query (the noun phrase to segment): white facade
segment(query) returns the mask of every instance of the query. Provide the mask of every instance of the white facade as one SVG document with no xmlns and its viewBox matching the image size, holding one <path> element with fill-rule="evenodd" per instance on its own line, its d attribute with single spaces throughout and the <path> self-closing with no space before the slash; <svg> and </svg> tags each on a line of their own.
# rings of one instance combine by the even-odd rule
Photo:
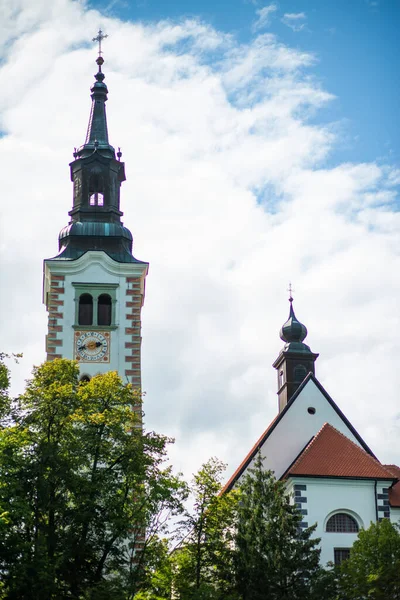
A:
<svg viewBox="0 0 400 600">
<path fill-rule="evenodd" d="M 389 490 L 395 478 L 382 466 L 383 477 L 377 479 L 365 477 L 285 475 L 305 449 L 326 424 L 332 426 L 368 455 L 371 462 L 376 462 L 363 441 L 335 404 L 317 383 L 313 377 L 309 376 L 302 385 L 297 393 L 266 431 L 259 442 L 248 456 L 244 464 L 232 477 L 225 489 L 229 489 L 244 476 L 247 470 L 252 467 L 258 451 L 262 455 L 264 467 L 273 471 L 278 479 L 286 476 L 287 490 L 301 512 L 303 528 L 317 524 L 314 537 L 320 538 L 321 562 L 323 566 L 335 560 L 335 549 L 342 550 L 350 549 L 357 537 L 357 533 L 327 532 L 327 521 L 337 513 L 348 515 L 356 521 L 358 529 L 367 528 L 373 523 L 383 518 L 390 518 L 392 522 L 400 523 L 400 508 L 389 507 Z M 384 478 L 387 472 L 388 480 Z"/>
<path fill-rule="evenodd" d="M 376 522 L 379 517 L 377 496 L 381 493 L 383 488 L 389 488 L 392 483 L 392 480 L 383 481 L 330 478 L 292 477 L 288 482 L 287 490 L 294 497 L 294 485 L 306 485 L 306 489 L 303 493 L 307 501 L 302 503 L 302 508 L 308 512 L 303 518 L 309 526 L 317 524 L 314 536 L 321 539 L 321 564 L 325 566 L 329 562 L 334 562 L 334 548 L 346 549 L 351 547 L 357 538 L 357 533 L 348 533 L 326 532 L 326 526 L 328 519 L 336 513 L 344 513 L 353 517 L 360 528 L 368 528 L 370 524 Z"/>
<path fill-rule="evenodd" d="M 283 418 L 272 431 L 261 448 L 261 454 L 264 459 L 265 468 L 273 470 L 276 477 L 280 478 L 310 440 L 315 436 L 325 423 L 329 423 L 356 444 L 361 446 L 360 442 L 354 435 L 311 378 L 305 386 Z M 314 415 L 308 412 L 309 407 L 315 409 Z"/>
<path fill-rule="evenodd" d="M 76 260 L 67 260 L 49 259 L 44 262 L 44 300 L 49 312 L 49 333 L 47 343 L 49 358 L 59 357 L 79 360 L 81 373 L 90 377 L 96 374 L 111 370 L 117 371 L 123 379 L 140 385 L 140 367 L 141 323 L 140 312 L 144 297 L 145 278 L 148 268 L 147 263 L 119 263 L 110 258 L 104 251 L 88 251 Z M 99 290 L 112 288 L 115 299 L 113 308 L 114 314 L 111 326 L 80 326 L 77 321 L 77 302 L 79 301 L 77 291 L 82 286 L 99 286 Z M 76 334 L 81 331 L 99 331 L 109 336 L 109 352 L 105 360 L 86 361 L 77 355 L 76 346 Z M 55 357 L 49 350 L 55 344 Z M 132 370 L 139 370 L 139 374 L 133 377 Z"/>
</svg>

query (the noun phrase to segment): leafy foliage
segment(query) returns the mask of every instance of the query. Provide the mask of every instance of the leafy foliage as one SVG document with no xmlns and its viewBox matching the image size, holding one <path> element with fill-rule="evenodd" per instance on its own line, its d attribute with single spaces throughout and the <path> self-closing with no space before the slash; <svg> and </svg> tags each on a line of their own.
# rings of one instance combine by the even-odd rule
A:
<svg viewBox="0 0 400 600">
<path fill-rule="evenodd" d="M 310 538 L 316 526 L 301 529 L 301 516 L 286 494 L 283 482 L 276 480 L 272 472 L 263 469 L 262 458 L 258 455 L 252 468 L 244 477 L 240 487 L 240 499 L 238 510 L 237 532 L 235 537 L 236 555 L 235 566 L 239 596 L 244 600 L 299 600 L 312 598 L 312 588 L 320 575 L 318 540 Z"/>
<path fill-rule="evenodd" d="M 180 481 L 167 469 L 162 469 L 168 438 L 152 433 L 142 434 L 140 397 L 129 385 L 124 385 L 115 372 L 98 375 L 85 384 L 78 381 L 79 369 L 75 362 L 62 359 L 46 363 L 35 369 L 25 392 L 19 399 L 12 425 L 4 421 L 0 429 L 0 568 L 5 591 L 4 598 L 17 600 L 68 598 L 131 598 L 143 576 L 141 566 L 145 548 L 160 521 L 163 511 L 179 511 L 182 497 Z"/>
<path fill-rule="evenodd" d="M 342 596 L 349 600 L 363 600 L 367 598 L 371 600 L 378 600 L 385 599 L 400 600 L 400 529 L 386 518 L 380 522 L 372 523 L 368 529 L 360 531 L 358 537 L 351 550 L 350 558 L 342 564 L 339 577 L 339 585 Z"/>
<path fill-rule="evenodd" d="M 174 588 L 177 598 L 186 600 L 225 599 L 233 598 L 233 533 L 237 502 L 235 491 L 220 496 L 222 475 L 226 466 L 215 457 L 206 462 L 193 479 L 191 490 L 193 497 L 193 511 L 186 511 L 184 520 L 180 523 L 181 544 L 173 554 Z"/>
</svg>

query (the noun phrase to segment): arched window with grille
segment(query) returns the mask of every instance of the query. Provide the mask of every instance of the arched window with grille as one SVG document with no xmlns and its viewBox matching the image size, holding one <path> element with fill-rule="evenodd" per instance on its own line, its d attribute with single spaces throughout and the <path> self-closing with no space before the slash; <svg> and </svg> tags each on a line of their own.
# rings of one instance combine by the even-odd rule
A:
<svg viewBox="0 0 400 600">
<path fill-rule="evenodd" d="M 99 326 L 107 326 L 111 325 L 112 317 L 112 300 L 109 294 L 102 294 L 98 297 L 97 310 L 97 322 Z"/>
<path fill-rule="evenodd" d="M 357 522 L 354 517 L 346 513 L 336 513 L 329 518 L 326 524 L 326 532 L 345 533 L 359 533 L 359 526 Z"/>
<path fill-rule="evenodd" d="M 93 298 L 91 294 L 85 293 L 80 295 L 79 300 L 78 323 L 80 325 L 93 325 Z"/>
</svg>

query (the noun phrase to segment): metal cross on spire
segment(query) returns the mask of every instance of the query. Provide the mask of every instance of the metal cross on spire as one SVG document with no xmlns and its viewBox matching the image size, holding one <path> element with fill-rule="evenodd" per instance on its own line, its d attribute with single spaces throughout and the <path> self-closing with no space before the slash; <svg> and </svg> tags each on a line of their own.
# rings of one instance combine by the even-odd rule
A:
<svg viewBox="0 0 400 600">
<path fill-rule="evenodd" d="M 293 300 L 293 294 L 294 290 L 292 286 L 291 282 L 289 282 L 289 286 L 287 290 L 289 293 L 289 301 L 292 302 Z"/>
<path fill-rule="evenodd" d="M 98 49 L 99 54 L 99 58 L 102 54 L 101 44 L 102 40 L 103 40 L 108 37 L 108 35 L 103 33 L 101 29 L 99 29 L 98 34 L 98 35 L 91 40 L 94 42 L 98 42 L 99 46 L 99 51 Z"/>
</svg>

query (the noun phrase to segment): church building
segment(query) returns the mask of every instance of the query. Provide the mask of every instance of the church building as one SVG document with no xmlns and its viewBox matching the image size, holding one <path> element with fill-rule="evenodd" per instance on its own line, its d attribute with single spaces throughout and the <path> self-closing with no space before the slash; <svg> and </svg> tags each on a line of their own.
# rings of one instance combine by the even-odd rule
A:
<svg viewBox="0 0 400 600">
<path fill-rule="evenodd" d="M 107 88 L 102 70 L 101 41 L 104 37 L 101 31 L 96 39 L 99 43 L 98 71 L 91 89 L 92 103 L 85 143 L 74 151 L 70 172 L 73 185 L 73 199 L 69 223 L 59 232 L 59 254 L 44 261 L 44 288 L 43 299 L 48 312 L 48 331 L 46 339 L 47 359 L 65 358 L 78 360 L 82 379 L 89 379 L 96 374 L 115 369 L 125 381 L 141 388 L 141 308 L 143 304 L 148 263 L 135 258 L 132 252 L 132 234 L 121 222 L 120 190 L 125 178 L 125 169 L 120 150 L 116 151 L 109 141 L 106 116 Z M 231 489 L 251 466 L 258 451 L 265 459 L 265 467 L 274 471 L 276 477 L 286 480 L 287 489 L 301 511 L 303 528 L 318 523 L 315 535 L 321 538 L 321 563 L 333 561 L 337 563 L 347 556 L 360 528 L 385 518 L 400 523 L 400 467 L 381 464 L 368 446 L 315 376 L 315 364 L 318 357 L 304 342 L 308 331 L 296 318 L 290 297 L 290 315 L 279 334 L 285 345 L 273 365 L 277 372 L 279 413 L 264 432 L 225 486 L 225 490 Z"/>
<path fill-rule="evenodd" d="M 59 233 L 59 251 L 56 256 L 44 261 L 44 288 L 43 299 L 48 312 L 48 331 L 46 341 L 47 360 L 65 358 L 79 360 L 82 379 L 88 379 L 98 373 L 116 369 L 124 381 L 132 383 L 137 388 L 141 388 L 141 308 L 143 304 L 148 263 L 136 259 L 132 253 L 132 234 L 121 222 L 120 189 L 125 177 L 125 169 L 120 148 L 117 153 L 109 141 L 106 116 L 107 88 L 102 70 L 101 41 L 104 37 L 101 31 L 96 39 L 99 43 L 98 71 L 91 89 L 92 103 L 85 143 L 74 151 L 70 172 L 73 185 L 73 205 L 69 213 L 70 221 Z"/>
<path fill-rule="evenodd" d="M 396 465 L 382 465 L 368 446 L 315 376 L 315 363 L 318 356 L 304 342 L 308 330 L 295 316 L 292 297 L 290 297 L 290 310 L 288 319 L 279 332 L 284 345 L 273 365 L 277 372 L 278 388 L 278 414 L 263 433 L 227 483 L 224 490 L 228 491 L 234 487 L 252 465 L 257 453 L 261 454 L 265 468 L 274 471 L 276 477 L 286 482 L 287 491 L 301 512 L 303 529 L 317 523 L 315 537 L 321 538 L 321 565 L 331 562 L 339 563 L 347 557 L 360 529 L 385 518 L 400 524 L 400 468 Z"/>
</svg>

